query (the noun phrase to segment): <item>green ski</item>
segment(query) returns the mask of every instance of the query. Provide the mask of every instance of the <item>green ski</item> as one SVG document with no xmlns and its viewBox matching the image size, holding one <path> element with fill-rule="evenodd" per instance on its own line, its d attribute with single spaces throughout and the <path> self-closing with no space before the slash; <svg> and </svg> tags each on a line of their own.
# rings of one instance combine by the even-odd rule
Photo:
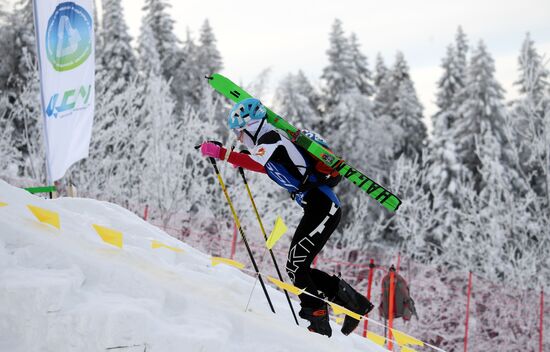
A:
<svg viewBox="0 0 550 352">
<path fill-rule="evenodd" d="M 311 139 L 290 123 L 266 107 L 267 113 L 267 121 L 272 125 L 285 134 L 288 139 L 305 149 L 320 160 L 368 194 L 389 210 L 393 212 L 397 210 L 401 204 L 401 200 L 396 196 L 336 155 L 318 143 Z M 214 74 L 207 78 L 212 87 L 227 98 L 237 103 L 252 96 L 240 87 L 227 78 L 220 74 Z"/>
</svg>

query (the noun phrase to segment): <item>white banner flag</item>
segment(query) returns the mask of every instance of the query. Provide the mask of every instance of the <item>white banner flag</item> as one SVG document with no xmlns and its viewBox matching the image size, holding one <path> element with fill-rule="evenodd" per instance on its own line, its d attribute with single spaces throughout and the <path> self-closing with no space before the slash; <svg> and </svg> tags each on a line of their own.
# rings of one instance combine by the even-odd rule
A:
<svg viewBox="0 0 550 352">
<path fill-rule="evenodd" d="M 93 0 L 59 1 L 55 0 L 34 0 L 35 23 L 39 61 L 42 104 L 49 182 L 61 179 L 72 164 L 88 156 L 94 113 L 94 88 L 95 60 L 93 10 Z"/>
</svg>

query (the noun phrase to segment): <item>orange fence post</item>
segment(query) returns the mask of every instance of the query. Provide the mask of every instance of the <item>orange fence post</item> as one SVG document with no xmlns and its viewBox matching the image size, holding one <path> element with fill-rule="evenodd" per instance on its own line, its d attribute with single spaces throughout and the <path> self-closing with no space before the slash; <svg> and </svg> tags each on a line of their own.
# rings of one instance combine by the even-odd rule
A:
<svg viewBox="0 0 550 352">
<path fill-rule="evenodd" d="M 393 264 L 390 268 L 390 284 L 389 291 L 390 289 L 389 296 L 389 315 L 388 326 L 389 330 L 388 339 L 388 349 L 393 352 L 393 341 L 392 343 L 393 337 L 392 333 L 393 323 L 393 319 L 395 295 L 395 272 L 396 270 Z"/>
<path fill-rule="evenodd" d="M 144 211 L 143 219 L 146 221 L 147 221 L 148 215 L 148 205 L 146 204 Z"/>
<path fill-rule="evenodd" d="M 468 344 L 468 336 L 469 322 L 470 302 L 471 297 L 472 279 L 472 273 L 470 270 L 469 275 L 468 284 L 467 295 L 466 316 L 465 327 L 464 348 L 464 352 L 467 352 Z"/>
<path fill-rule="evenodd" d="M 367 292 L 367 298 L 370 302 L 371 300 L 371 293 L 373 278 L 374 271 L 375 267 L 374 261 L 375 260 L 371 259 L 369 265 L 368 285 Z M 368 319 L 366 319 L 365 318 L 364 325 L 363 337 L 367 337 Z M 368 314 L 365 316 L 368 318 Z"/>
<path fill-rule="evenodd" d="M 237 231 L 237 226 L 235 222 L 234 227 L 233 236 L 231 246 L 231 250 L 230 259 L 234 259 L 234 257 L 236 250 Z"/>
</svg>

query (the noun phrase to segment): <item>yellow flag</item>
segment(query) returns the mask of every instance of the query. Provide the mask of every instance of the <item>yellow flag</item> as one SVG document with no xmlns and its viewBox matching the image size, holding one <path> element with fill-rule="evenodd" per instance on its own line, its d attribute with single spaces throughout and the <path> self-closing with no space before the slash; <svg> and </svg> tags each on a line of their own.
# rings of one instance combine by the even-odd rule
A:
<svg viewBox="0 0 550 352">
<path fill-rule="evenodd" d="M 424 346 L 424 342 L 421 341 L 404 333 L 394 329 L 392 329 L 393 337 L 400 347 L 402 347 L 406 345 L 409 345 Z"/>
<path fill-rule="evenodd" d="M 245 266 L 244 264 L 237 261 L 226 258 L 218 257 L 212 257 L 211 260 L 212 266 L 216 266 L 220 264 L 224 264 L 229 265 L 235 267 L 239 269 L 243 269 Z"/>
<path fill-rule="evenodd" d="M 367 338 L 375 343 L 380 346 L 384 346 L 386 340 L 384 336 L 381 336 L 369 331 L 367 333 Z"/>
<path fill-rule="evenodd" d="M 8 205 L 7 203 L 0 202 L 0 207 L 4 207 Z"/>
<path fill-rule="evenodd" d="M 274 227 L 266 243 L 266 245 L 268 249 L 272 249 L 275 244 L 282 236 L 287 231 L 287 227 L 280 216 L 278 216 L 275 223 Z"/>
<path fill-rule="evenodd" d="M 154 249 L 161 248 L 165 248 L 179 253 L 183 252 L 183 250 L 179 248 L 169 246 L 165 244 L 155 240 L 152 240 L 152 242 L 151 247 Z"/>
<path fill-rule="evenodd" d="M 279 280 L 272 277 L 268 276 L 268 280 L 270 281 L 280 288 L 289 292 L 295 295 L 299 295 L 303 293 L 304 290 L 292 285 Z"/>
<path fill-rule="evenodd" d="M 60 223 L 59 214 L 55 212 L 51 211 L 45 209 L 30 205 L 27 205 L 29 209 L 40 222 L 48 224 L 57 228 L 58 229 L 60 229 Z"/>
<path fill-rule="evenodd" d="M 418 351 L 414 350 L 411 348 L 404 346 L 400 348 L 400 352 L 416 352 Z"/>
<path fill-rule="evenodd" d="M 329 302 L 329 303 L 333 310 L 335 315 L 344 314 L 345 314 L 357 320 L 361 320 L 361 315 L 358 314 L 354 312 L 336 304 L 331 302 Z"/>
<path fill-rule="evenodd" d="M 111 229 L 94 224 L 95 225 L 92 225 L 96 231 L 102 239 L 105 242 L 118 247 L 121 248 L 123 247 L 123 235 L 121 232 Z"/>
</svg>

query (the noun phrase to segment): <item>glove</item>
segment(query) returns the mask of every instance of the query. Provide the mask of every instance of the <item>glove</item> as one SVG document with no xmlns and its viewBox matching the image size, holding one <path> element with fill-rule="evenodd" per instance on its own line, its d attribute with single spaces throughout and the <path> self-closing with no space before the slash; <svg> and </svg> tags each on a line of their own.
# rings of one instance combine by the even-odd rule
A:
<svg viewBox="0 0 550 352">
<path fill-rule="evenodd" d="M 206 157 L 211 157 L 216 159 L 220 159 L 221 150 L 220 146 L 212 142 L 206 142 L 202 144 L 201 143 L 200 151 L 201 149 L 201 154 Z"/>
</svg>

